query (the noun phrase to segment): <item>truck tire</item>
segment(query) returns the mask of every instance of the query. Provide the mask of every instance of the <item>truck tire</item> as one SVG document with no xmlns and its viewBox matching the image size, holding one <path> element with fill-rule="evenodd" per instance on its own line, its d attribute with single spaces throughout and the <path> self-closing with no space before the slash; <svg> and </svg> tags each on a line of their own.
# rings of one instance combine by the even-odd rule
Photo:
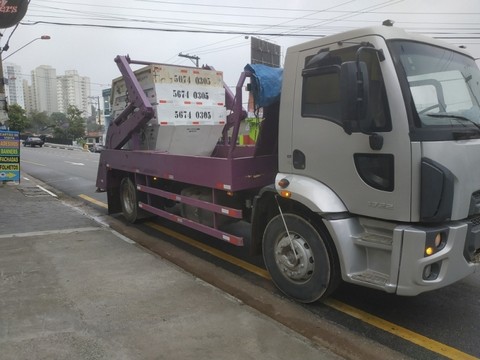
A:
<svg viewBox="0 0 480 360">
<path fill-rule="evenodd" d="M 122 179 L 120 186 L 120 200 L 122 209 L 122 213 L 126 220 L 131 223 L 135 223 L 138 219 L 139 212 L 137 195 L 137 191 L 133 181 L 127 177 Z"/>
<path fill-rule="evenodd" d="M 332 242 L 327 232 L 319 227 L 315 227 L 303 217 L 287 212 L 284 216 L 290 235 L 291 241 L 288 236 L 281 216 L 277 214 L 267 225 L 264 233 L 262 245 L 264 261 L 275 285 L 286 295 L 302 303 L 311 303 L 327 296 L 335 290 L 340 281 L 340 273 Z M 292 249 L 292 243 L 297 255 L 297 260 Z"/>
</svg>

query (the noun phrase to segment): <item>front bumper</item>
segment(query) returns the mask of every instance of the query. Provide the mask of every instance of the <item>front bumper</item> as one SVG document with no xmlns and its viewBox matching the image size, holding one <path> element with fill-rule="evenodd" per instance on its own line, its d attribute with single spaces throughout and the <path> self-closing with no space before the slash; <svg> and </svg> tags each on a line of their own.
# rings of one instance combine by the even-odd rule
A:
<svg viewBox="0 0 480 360">
<path fill-rule="evenodd" d="M 443 287 L 456 282 L 475 272 L 478 265 L 478 248 L 480 241 L 480 226 L 473 226 L 471 222 L 459 222 L 449 224 L 443 227 L 436 228 L 432 227 L 426 228 L 412 226 L 403 228 L 402 233 L 402 247 L 396 294 L 401 295 L 415 295 Z M 438 232 L 443 232 L 446 237 L 445 246 L 430 256 L 425 256 L 425 245 L 429 235 Z"/>
</svg>

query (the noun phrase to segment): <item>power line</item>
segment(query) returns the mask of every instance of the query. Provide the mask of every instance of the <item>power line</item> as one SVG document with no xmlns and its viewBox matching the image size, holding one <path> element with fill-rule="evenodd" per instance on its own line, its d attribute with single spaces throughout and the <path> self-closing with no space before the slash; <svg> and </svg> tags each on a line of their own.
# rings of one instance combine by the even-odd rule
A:
<svg viewBox="0 0 480 360">
<path fill-rule="evenodd" d="M 162 14 L 169 13 L 176 13 L 186 14 L 203 15 L 208 16 L 211 21 L 211 16 L 230 17 L 240 17 L 244 18 L 247 16 L 245 14 L 233 13 L 204 12 L 196 11 L 190 11 L 183 9 L 179 10 L 163 9 L 148 9 L 136 8 L 135 11 L 161 12 Z M 76 12 L 84 14 L 90 14 L 87 12 L 83 11 L 60 8 L 58 7 L 42 6 L 41 11 L 44 8 L 48 8 L 68 12 Z M 253 14 L 248 14 L 248 18 L 278 18 L 279 16 Z M 110 17 L 112 13 L 92 13 L 95 14 Z M 119 7 L 117 6 L 113 9 L 126 9 L 131 10 L 131 8 L 123 7 Z M 96 5 L 102 7 L 110 8 L 112 7 L 101 5 Z M 281 17 L 279 18 L 292 19 L 292 17 Z M 67 3 L 69 4 L 78 5 L 74 3 Z M 93 4 L 88 6 L 94 6 Z M 300 11 L 306 11 L 305 9 Z"/>
<path fill-rule="evenodd" d="M 260 24 L 246 24 L 219 22 L 211 21 L 211 15 L 234 16 L 245 16 L 240 14 L 212 13 L 208 13 L 210 21 L 193 21 L 188 19 L 175 21 L 154 19 L 143 16 L 142 19 L 114 16 L 110 12 L 109 14 L 87 11 L 82 11 L 50 6 L 43 6 L 58 11 L 64 11 L 69 13 L 86 15 L 95 17 L 88 19 L 95 21 L 126 21 L 159 24 L 157 23 L 167 24 L 171 26 L 182 26 L 184 29 L 152 29 L 150 30 L 177 32 L 187 32 L 186 26 L 194 32 L 219 34 L 246 35 L 243 30 L 220 31 L 202 28 L 195 28 L 191 25 L 203 25 L 209 27 L 227 26 L 231 27 L 243 28 L 248 27 L 249 31 L 249 35 L 272 36 L 280 36 L 280 34 L 262 33 L 258 30 L 252 30 L 253 26 L 263 28 L 274 28 L 284 33 L 284 36 L 297 34 L 308 29 L 312 30 L 322 25 L 322 31 L 325 31 L 325 24 L 337 21 L 348 22 L 372 22 L 373 20 L 366 21 L 360 20 L 351 20 L 348 18 L 362 14 L 375 14 L 384 13 L 377 10 L 383 7 L 392 5 L 391 0 L 390 2 L 365 8 L 357 11 L 347 11 L 337 9 L 347 3 L 341 3 L 329 8 L 320 10 L 302 9 L 295 9 L 299 12 L 306 12 L 310 11 L 328 13 L 343 13 L 348 15 L 339 15 L 332 19 L 315 19 L 310 17 L 314 14 L 308 13 L 300 17 L 294 18 L 288 18 L 289 21 L 270 25 Z M 205 4 L 197 4 L 185 2 L 180 3 L 165 1 L 155 1 L 152 3 L 164 4 L 176 6 L 183 6 L 182 10 L 160 9 L 141 9 L 137 8 L 136 10 L 171 12 L 177 12 L 188 13 L 198 15 L 207 14 L 203 12 L 185 10 L 185 5 L 190 6 L 213 8 L 213 5 Z M 215 8 L 226 9 L 250 9 L 249 18 L 257 15 L 250 10 L 271 10 L 271 8 L 261 7 L 226 5 L 215 6 Z M 202 53 L 208 53 L 226 50 L 244 45 L 243 42 L 233 45 L 228 45 L 213 49 L 207 50 L 203 50 Z M 286 24 L 300 19 L 307 21 L 321 21 L 313 24 L 299 26 L 287 26 Z M 86 5 L 94 8 L 121 9 L 131 9 L 126 7 L 101 5 Z M 471 31 L 471 28 L 456 28 L 449 31 Z M 219 42 L 195 48 L 194 50 L 207 48 L 213 46 Z M 302 34 L 302 36 L 309 37 L 318 37 L 320 34 Z M 276 8 L 273 10 L 284 11 L 290 11 L 293 9 L 283 8 Z M 139 29 L 146 30 L 144 27 L 127 27 L 136 30 Z M 278 19 L 278 16 L 263 16 L 270 19 Z M 61 4 L 79 5 L 77 3 L 65 2 Z M 227 42 L 236 38 L 220 41 Z M 445 28 L 446 23 L 442 23 L 442 28 Z M 97 24 L 97 26 L 107 26 L 109 25 Z M 440 11 L 435 14 L 445 14 Z M 48 0 L 43 0 L 43 2 L 51 2 Z M 72 26 L 85 26 L 81 24 Z M 470 15 L 473 13 L 461 13 Z M 332 31 L 338 32 L 338 28 Z M 116 27 L 125 29 L 126 27 Z M 458 23 L 448 23 L 451 24 L 460 24 Z"/>
<path fill-rule="evenodd" d="M 302 9 L 288 8 L 266 7 L 245 6 L 231 5 L 218 5 L 191 3 L 174 1 L 146 0 L 137 0 L 141 2 L 164 4 L 175 5 L 188 6 L 209 7 L 220 8 L 243 9 L 252 11 L 253 10 L 279 11 L 314 12 L 319 11 L 319 9 Z M 423 12 L 417 14 L 428 15 L 452 15 L 452 12 Z M 411 12 L 394 12 L 391 11 L 387 12 L 367 12 L 373 14 L 379 13 L 380 14 L 396 14 L 394 13 L 402 14 L 406 14 L 411 15 Z M 357 11 L 337 10 L 334 12 L 353 13 L 365 13 L 365 11 Z M 479 15 L 480 12 L 469 12 L 467 13 L 455 13 L 455 15 Z"/>
<path fill-rule="evenodd" d="M 368 14 L 386 14 L 390 15 L 399 14 L 404 14 L 413 15 L 410 13 L 395 11 L 384 12 L 376 11 L 370 11 L 367 9 L 376 10 L 383 7 L 393 5 L 389 3 L 385 4 L 375 5 L 365 9 L 349 11 L 341 10 L 336 10 L 347 3 L 338 4 L 331 8 L 319 10 L 295 9 L 264 8 L 260 7 L 222 6 L 204 4 L 182 3 L 176 3 L 161 1 L 155 1 L 155 3 L 163 3 L 173 5 L 183 4 L 183 5 L 222 8 L 245 8 L 251 10 L 261 10 L 296 11 L 317 13 L 319 12 L 336 14 L 352 16 Z M 220 13 L 193 11 L 188 11 L 183 8 L 180 10 L 143 8 L 136 8 L 135 11 L 153 11 L 162 12 L 162 14 L 171 12 L 176 13 L 200 15 L 208 15 L 208 21 L 197 21 L 197 23 L 210 24 L 214 26 L 235 25 L 231 22 L 218 22 L 212 21 L 212 16 L 230 16 L 246 18 L 253 18 L 258 17 L 276 20 L 280 19 L 295 20 L 301 19 L 311 21 L 331 21 L 333 18 L 325 19 L 307 18 L 313 14 L 307 14 L 301 17 L 286 17 L 267 15 L 261 15 L 251 12 L 248 15 L 236 13 Z M 88 20 L 107 20 L 130 21 L 160 23 L 166 22 L 161 18 L 144 16 L 140 19 L 125 17 L 112 16 L 112 12 L 106 13 L 100 13 L 68 9 L 50 6 L 42 6 L 42 10 L 45 8 L 72 13 L 82 14 L 97 17 Z M 119 6 L 95 5 L 91 4 L 83 5 L 82 6 L 98 7 L 110 9 L 126 9 L 131 10 L 130 8 Z M 459 22 L 442 22 L 442 25 L 450 24 L 455 25 L 478 25 L 478 21 L 470 22 L 463 21 Z M 475 15 L 480 13 L 456 13 L 454 14 L 441 12 L 437 12 L 432 15 Z M 245 26 L 279 26 L 279 24 L 264 25 L 260 24 L 247 24 L 244 21 Z M 438 24 L 438 21 L 422 21 L 421 24 Z M 377 22 L 377 20 L 353 20 L 353 22 Z M 192 19 L 186 19 L 182 21 L 178 21 L 178 23 L 192 23 Z M 429 15 L 430 18 L 433 13 L 421 13 L 415 12 L 414 15 Z M 76 3 L 65 2 L 61 4 L 80 5 Z M 34 13 L 30 10 L 29 17 L 34 16 Z M 155 21 L 149 21 L 144 19 L 155 19 Z M 345 18 L 341 21 L 352 21 Z M 417 24 L 419 22 L 403 22 Z M 35 4 L 30 7 L 35 9 Z M 40 15 L 43 17 L 49 16 L 47 15 Z M 171 18 L 166 18 L 167 22 Z"/>
<path fill-rule="evenodd" d="M 188 30 L 184 29 L 160 28 L 154 28 L 131 26 L 132 27 L 125 26 L 79 23 L 68 23 L 45 21 L 22 21 L 20 25 L 40 25 L 38 24 L 50 25 L 74 27 L 82 27 L 101 28 L 110 29 L 133 30 L 158 31 L 161 32 L 188 33 L 220 34 L 229 35 L 252 35 L 273 36 L 296 37 L 323 37 L 323 34 L 288 34 L 269 32 L 264 32 L 260 33 L 256 32 L 237 31 L 227 30 L 223 31 L 217 30 L 210 30 L 192 29 Z"/>
<path fill-rule="evenodd" d="M 143 0 L 143 2 L 163 6 L 161 10 L 154 6 L 142 7 L 113 6 L 98 4 L 81 4 L 74 2 L 46 0 L 37 0 L 31 4 L 26 19 L 20 25 L 35 25 L 40 24 L 67 27 L 82 27 L 165 32 L 170 33 L 181 33 L 229 35 L 233 37 L 184 51 L 200 55 L 223 51 L 249 45 L 246 41 L 228 43 L 246 35 L 271 37 L 312 38 L 321 37 L 350 28 L 344 25 L 364 24 L 379 23 L 379 20 L 365 19 L 367 15 L 428 15 L 430 19 L 437 16 L 448 15 L 470 16 L 480 14 L 476 12 L 429 12 L 379 11 L 383 8 L 400 2 L 393 0 L 355 10 L 341 10 L 346 5 L 354 1 L 347 1 L 322 9 L 294 9 L 290 8 L 235 5 L 201 4 L 189 2 Z M 416 21 L 396 22 L 413 25 L 408 30 L 421 32 L 442 39 L 468 41 L 474 44 L 479 40 L 480 30 L 477 22 L 463 21 L 443 23 L 431 21 Z M 144 26 L 117 25 L 116 22 L 142 23 Z M 151 15 L 158 12 L 172 16 L 155 17 Z M 417 27 L 421 25 L 436 25 L 428 29 Z M 241 23 L 234 18 L 239 16 L 246 21 Z M 162 26 L 150 27 L 146 24 L 161 24 Z M 190 15 L 202 17 L 202 19 L 193 19 Z M 223 17 L 222 21 L 214 21 L 218 17 Z M 48 14 L 43 13 L 46 8 L 50 10 Z M 138 15 L 133 15 L 133 10 L 138 11 Z M 232 16 L 231 22 L 224 19 Z M 320 13 L 331 17 L 319 16 Z M 269 14 L 261 14 L 267 10 Z M 294 22 L 302 23 L 296 26 Z M 268 25 L 269 21 L 276 22 Z M 444 25 L 451 25 L 450 29 Z"/>
<path fill-rule="evenodd" d="M 284 25 L 293 21 L 305 18 L 306 16 L 310 16 L 314 14 L 316 14 L 323 11 L 327 11 L 327 9 L 324 10 L 320 10 L 312 11 L 313 14 L 309 14 L 290 20 L 283 22 L 279 24 L 271 25 L 264 27 L 254 33 L 255 36 L 264 36 L 260 32 L 267 29 L 274 27 L 278 27 L 280 25 Z M 355 0 L 348 0 L 347 2 L 336 5 L 329 8 L 328 9 L 333 9 L 346 4 L 349 3 L 353 2 Z M 208 51 L 205 50 L 204 53 L 208 53 L 220 51 L 221 50 L 212 49 Z M 239 44 L 239 46 L 243 46 L 243 44 Z"/>
<path fill-rule="evenodd" d="M 339 4 L 316 12 L 334 13 L 338 12 L 343 14 L 329 19 L 325 19 L 315 24 L 305 25 L 300 27 L 296 26 L 294 32 L 297 33 L 303 31 L 315 29 L 321 26 L 323 31 L 325 31 L 325 25 L 340 21 L 345 22 L 372 22 L 379 23 L 375 20 L 366 21 L 360 20 L 350 20 L 350 18 L 362 14 L 378 13 L 371 11 L 380 9 L 397 4 L 404 0 L 389 0 L 389 1 L 379 4 L 367 7 L 357 11 L 346 12 L 337 10 L 337 8 L 351 2 Z M 237 45 L 225 46 L 209 50 L 197 51 L 203 47 L 192 48 L 188 51 L 195 51 L 200 54 L 205 54 L 220 51 L 245 45 L 242 42 Z M 270 26 L 277 28 L 291 21 L 287 21 L 279 24 Z M 461 32 L 462 36 L 454 38 L 465 39 L 469 39 Z M 292 31 L 288 33 L 283 32 L 281 36 L 289 35 L 293 35 Z M 469 29 L 459 28 L 455 30 L 466 31 L 472 31 Z M 296 20 L 305 18 L 311 14 L 294 19 Z M 450 32 L 451 37 L 456 35 Z M 441 30 L 446 29 L 442 25 Z M 414 21 L 409 23 L 417 24 Z M 334 30 L 338 33 L 338 28 Z M 213 46 L 211 45 L 207 45 L 204 47 Z M 476 21 L 474 25 L 478 24 Z M 476 40 L 476 37 L 472 38 Z M 478 28 L 473 29 L 477 30 Z"/>
</svg>

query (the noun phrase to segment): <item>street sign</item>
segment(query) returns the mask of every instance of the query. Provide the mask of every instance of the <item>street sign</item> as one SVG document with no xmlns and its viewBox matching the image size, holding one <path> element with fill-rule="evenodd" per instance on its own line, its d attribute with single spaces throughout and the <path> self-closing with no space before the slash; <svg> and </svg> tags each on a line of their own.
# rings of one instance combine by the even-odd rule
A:
<svg viewBox="0 0 480 360">
<path fill-rule="evenodd" d="M 15 181 L 20 182 L 20 136 L 19 132 L 15 131 L 8 131 L 0 130 L 0 181 Z"/>
<path fill-rule="evenodd" d="M 281 47 L 274 43 L 259 39 L 260 38 L 251 37 L 251 64 L 262 64 L 267 65 L 273 67 L 280 67 L 280 63 Z"/>
</svg>

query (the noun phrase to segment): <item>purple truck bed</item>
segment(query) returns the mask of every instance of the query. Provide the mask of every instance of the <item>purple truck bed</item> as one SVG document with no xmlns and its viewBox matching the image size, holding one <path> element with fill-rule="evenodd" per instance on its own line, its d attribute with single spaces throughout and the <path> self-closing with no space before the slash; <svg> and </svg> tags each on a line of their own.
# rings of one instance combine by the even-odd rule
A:
<svg viewBox="0 0 480 360">
<path fill-rule="evenodd" d="M 113 169 L 171 180 L 212 188 L 235 191 L 262 187 L 272 183 L 275 177 L 277 169 L 277 155 L 268 155 L 232 158 L 228 158 L 193 156 L 175 155 L 152 151 L 107 150 L 102 151 L 99 167 L 109 170 Z M 97 184 L 98 188 L 105 189 L 104 184 Z"/>
</svg>

